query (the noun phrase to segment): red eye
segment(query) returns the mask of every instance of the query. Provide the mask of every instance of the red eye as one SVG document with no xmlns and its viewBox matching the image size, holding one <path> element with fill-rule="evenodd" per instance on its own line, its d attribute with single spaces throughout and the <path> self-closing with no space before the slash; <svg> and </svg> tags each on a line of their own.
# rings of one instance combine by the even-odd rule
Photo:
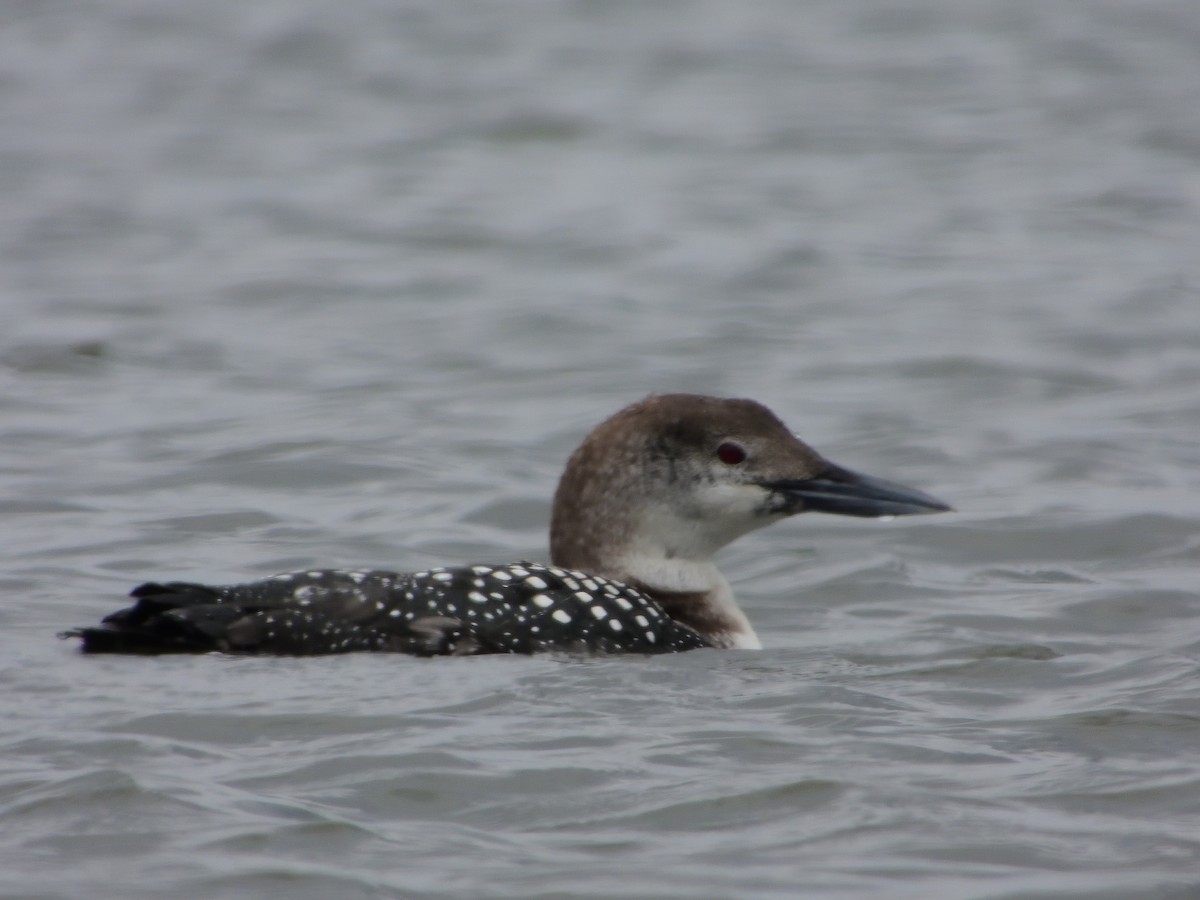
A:
<svg viewBox="0 0 1200 900">
<path fill-rule="evenodd" d="M 742 463 L 746 458 L 746 452 L 740 445 L 730 442 L 723 442 L 717 449 L 717 455 L 720 461 L 727 465 L 734 465 Z"/>
</svg>

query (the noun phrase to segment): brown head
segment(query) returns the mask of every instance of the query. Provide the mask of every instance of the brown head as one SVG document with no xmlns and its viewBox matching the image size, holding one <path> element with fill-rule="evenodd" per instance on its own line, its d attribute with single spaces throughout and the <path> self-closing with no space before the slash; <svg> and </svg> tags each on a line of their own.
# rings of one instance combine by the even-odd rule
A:
<svg viewBox="0 0 1200 900">
<path fill-rule="evenodd" d="M 750 531 L 795 514 L 813 510 L 860 516 L 904 515 L 950 509 L 943 503 L 918 491 L 853 473 L 834 465 L 796 437 L 768 408 L 754 401 L 685 394 L 654 395 L 625 408 L 597 426 L 570 457 L 556 493 L 551 528 L 551 556 L 556 564 L 621 578 L 630 575 L 612 562 L 633 555 L 705 561 L 723 546 Z"/>
</svg>

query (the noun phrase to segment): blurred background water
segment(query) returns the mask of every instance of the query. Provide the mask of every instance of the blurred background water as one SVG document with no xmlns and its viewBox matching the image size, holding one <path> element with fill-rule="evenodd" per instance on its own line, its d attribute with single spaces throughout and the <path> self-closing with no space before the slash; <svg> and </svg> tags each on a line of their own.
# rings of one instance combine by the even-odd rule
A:
<svg viewBox="0 0 1200 900">
<path fill-rule="evenodd" d="M 6 897 L 514 897 L 1179 898 L 1200 896 L 1200 114 L 1200 6 L 1189 0 L 674 2 L 203 2 L 15 0 L 0 6 L 0 889 Z M 562 461 L 589 426 L 634 398 L 665 389 L 757 397 L 836 462 L 925 488 L 955 504 L 957 515 L 885 524 L 806 517 L 751 536 L 725 552 L 722 564 L 769 649 L 645 659 L 83 658 L 54 631 L 95 621 L 145 578 L 235 580 L 313 565 L 397 567 L 544 557 L 548 503 Z"/>
</svg>

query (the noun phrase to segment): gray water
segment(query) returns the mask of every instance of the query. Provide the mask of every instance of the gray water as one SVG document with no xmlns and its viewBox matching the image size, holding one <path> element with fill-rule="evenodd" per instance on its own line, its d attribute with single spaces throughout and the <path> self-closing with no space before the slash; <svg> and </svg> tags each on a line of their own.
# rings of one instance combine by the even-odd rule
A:
<svg viewBox="0 0 1200 900">
<path fill-rule="evenodd" d="M 59 0 L 0 4 L 0 892 L 22 898 L 322 898 L 494 897 L 1179 898 L 1200 896 L 1200 11 L 1194 0 L 687 2 L 154 2 Z M 956 505 L 957 514 L 883 523 L 805 516 L 743 539 L 721 561 L 768 649 L 652 658 L 84 658 L 55 631 L 97 621 L 142 579 L 239 580 L 312 565 L 405 568 L 544 557 L 548 503 L 562 460 L 591 425 L 629 401 L 663 389 L 757 397 L 840 464 L 919 486 Z"/>
</svg>

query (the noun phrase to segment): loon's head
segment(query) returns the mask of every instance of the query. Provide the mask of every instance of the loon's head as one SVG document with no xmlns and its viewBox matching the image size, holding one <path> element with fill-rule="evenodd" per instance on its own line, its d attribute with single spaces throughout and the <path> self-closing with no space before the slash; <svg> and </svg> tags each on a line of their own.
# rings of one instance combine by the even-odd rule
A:
<svg viewBox="0 0 1200 900">
<path fill-rule="evenodd" d="M 718 549 L 748 532 L 796 514 L 812 511 L 867 517 L 897 516 L 946 511 L 951 507 L 921 491 L 847 470 L 831 463 L 789 431 L 771 411 L 755 401 L 684 394 L 654 395 L 623 409 L 596 427 L 570 458 L 556 493 L 551 533 L 551 556 L 558 565 L 589 569 L 620 577 L 629 573 L 614 571 L 613 560 L 631 556 L 707 562 Z"/>
</svg>

